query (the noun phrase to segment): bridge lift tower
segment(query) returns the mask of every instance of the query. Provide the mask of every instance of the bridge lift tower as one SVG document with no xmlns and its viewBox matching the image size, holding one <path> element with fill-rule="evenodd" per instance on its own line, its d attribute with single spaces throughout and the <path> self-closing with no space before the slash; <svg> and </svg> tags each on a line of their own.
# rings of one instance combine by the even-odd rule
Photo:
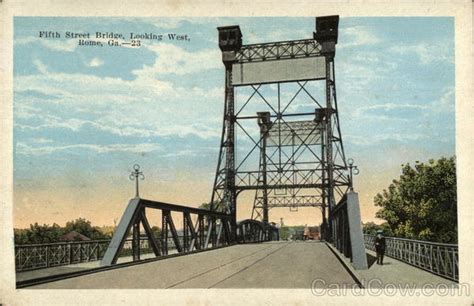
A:
<svg viewBox="0 0 474 306">
<path fill-rule="evenodd" d="M 140 260 L 141 238 L 140 226 L 143 229 L 156 257 L 168 255 L 168 245 L 174 244 L 178 253 L 186 253 L 247 242 L 260 242 L 278 239 L 278 230 L 269 224 L 268 209 L 278 207 L 320 207 L 322 214 L 322 233 L 325 240 L 331 242 L 338 250 L 351 259 L 355 268 L 361 269 L 368 268 L 360 220 L 358 197 L 352 190 L 352 179 L 346 162 L 340 128 L 336 92 L 334 62 L 335 52 L 338 36 L 339 16 L 316 17 L 316 31 L 310 39 L 243 45 L 240 26 L 219 27 L 219 44 L 225 69 L 225 101 L 221 143 L 211 201 L 211 210 L 201 209 L 142 199 L 138 195 L 129 202 L 100 265 L 116 264 L 131 231 L 133 260 Z M 237 222 L 237 198 L 244 191 L 255 191 L 252 219 Z M 145 213 L 149 209 L 161 212 L 161 237 L 156 237 L 152 231 Z M 181 214 L 183 241 L 181 241 L 172 214 Z"/>
<path fill-rule="evenodd" d="M 336 94 L 334 60 L 338 34 L 339 16 L 316 17 L 316 31 L 310 39 L 243 45 L 240 26 L 219 27 L 219 44 L 225 69 L 225 103 L 221 145 L 212 197 L 213 208 L 227 212 L 236 220 L 237 198 L 242 191 L 255 190 L 255 196 L 252 218 L 268 223 L 268 209 L 278 207 L 289 207 L 294 210 L 300 207 L 320 207 L 327 241 L 332 239 L 332 212 L 336 205 L 348 191 L 350 185 L 340 128 Z M 251 157 L 258 154 L 258 158 Z"/>
</svg>

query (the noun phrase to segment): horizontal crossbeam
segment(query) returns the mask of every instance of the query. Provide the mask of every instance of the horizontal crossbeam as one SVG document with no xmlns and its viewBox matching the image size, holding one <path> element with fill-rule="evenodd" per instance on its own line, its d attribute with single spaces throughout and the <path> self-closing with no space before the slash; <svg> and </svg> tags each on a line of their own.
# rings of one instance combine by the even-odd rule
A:
<svg viewBox="0 0 474 306">
<path fill-rule="evenodd" d="M 280 60 L 285 59 L 321 56 L 321 45 L 313 39 L 304 39 L 302 40 L 296 40 L 275 42 L 243 45 L 236 55 L 236 62 L 242 63 L 260 61 Z"/>
</svg>

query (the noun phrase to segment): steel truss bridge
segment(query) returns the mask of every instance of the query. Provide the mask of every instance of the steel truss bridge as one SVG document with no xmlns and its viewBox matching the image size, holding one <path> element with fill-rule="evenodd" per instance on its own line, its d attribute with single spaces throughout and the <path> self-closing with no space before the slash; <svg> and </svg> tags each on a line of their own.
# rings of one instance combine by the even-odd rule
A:
<svg viewBox="0 0 474 306">
<path fill-rule="evenodd" d="M 358 196 L 353 190 L 343 145 L 337 101 L 334 63 L 338 33 L 339 16 L 316 17 L 316 31 L 310 39 L 243 45 L 240 26 L 218 27 L 220 48 L 225 71 L 225 99 L 221 142 L 209 210 L 144 199 L 137 196 L 129 202 L 111 241 L 99 241 L 55 244 L 46 246 L 38 245 L 16 248 L 16 270 L 22 271 L 87 262 L 100 261 L 100 266 L 91 270 L 21 282 L 17 286 L 24 287 L 121 267 L 189 254 L 186 258 L 202 258 L 199 265 L 206 266 L 207 272 L 193 271 L 193 259 L 177 261 L 177 274 L 198 273 L 187 276 L 187 281 L 167 282 L 155 286 L 167 288 L 186 283 L 191 286 L 202 275 L 224 269 L 228 275 L 205 286 L 218 287 L 242 271 L 261 265 L 272 256 L 277 263 L 291 257 L 297 259 L 291 264 L 283 263 L 279 265 L 291 270 L 274 271 L 283 279 L 290 273 L 301 273 L 299 280 L 307 281 L 316 275 L 339 276 L 334 281 L 348 282 L 355 280 L 349 267 L 343 263 L 346 257 L 355 269 L 363 270 L 368 268 L 366 249 L 373 248 L 372 238 L 362 235 Z M 322 240 L 326 243 L 297 244 L 279 242 L 279 229 L 270 222 L 269 210 L 279 208 L 295 210 L 301 207 L 313 207 L 320 210 Z M 448 246 L 412 244 L 408 241 L 389 240 L 390 255 L 453 280 L 457 280 L 457 249 Z M 238 196 L 244 192 L 254 192 L 253 210 L 250 219 L 237 221 Z M 161 220 L 159 233 L 155 232 L 149 222 Z M 247 268 L 235 271 L 232 264 L 237 263 Z M 315 265 L 315 255 L 324 265 L 308 268 Z M 131 257 L 130 264 L 120 262 L 125 257 Z M 236 250 L 234 254 L 216 249 Z M 222 260 L 229 260 L 224 264 L 213 267 Z M 95 283 L 85 281 L 85 288 Z M 218 278 L 209 276 L 204 282 Z M 251 277 L 258 279 L 258 270 Z M 264 274 L 259 284 L 267 280 Z M 416 251 L 424 255 L 415 257 Z M 246 283 L 241 280 L 238 286 Z M 137 272 L 128 276 L 135 277 Z M 155 281 L 164 277 L 160 275 Z"/>
<path fill-rule="evenodd" d="M 222 135 L 214 184 L 210 204 L 210 211 L 140 199 L 138 195 L 129 204 L 101 262 L 105 266 L 116 264 L 122 250 L 131 232 L 133 260 L 140 260 L 140 236 L 143 231 L 155 256 L 167 256 L 169 247 L 168 242 L 170 237 L 174 248 L 179 253 L 191 252 L 241 243 L 278 240 L 278 229 L 269 222 L 269 208 L 289 207 L 293 209 L 300 207 L 316 207 L 320 209 L 322 218 L 321 230 L 325 240 L 331 242 L 360 268 L 366 267 L 357 196 L 352 190 L 352 180 L 348 173 L 341 135 L 336 95 L 334 62 L 339 16 L 328 16 L 316 18 L 316 31 L 311 39 L 247 45 L 242 45 L 242 34 L 239 26 L 220 27 L 218 40 L 225 71 L 225 93 Z M 255 192 L 253 211 L 250 219 L 237 222 L 238 195 L 246 191 Z M 147 210 L 157 211 L 161 216 L 161 244 L 155 237 L 148 220 Z M 179 240 L 176 222 L 180 222 L 183 241 Z"/>
</svg>

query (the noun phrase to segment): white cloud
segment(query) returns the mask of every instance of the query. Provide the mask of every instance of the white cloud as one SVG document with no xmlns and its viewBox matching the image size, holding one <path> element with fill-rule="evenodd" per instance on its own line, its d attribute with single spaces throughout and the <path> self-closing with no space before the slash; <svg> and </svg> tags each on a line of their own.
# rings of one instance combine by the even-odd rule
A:
<svg viewBox="0 0 474 306">
<path fill-rule="evenodd" d="M 203 50 L 195 52 L 187 52 L 184 49 L 172 44 L 160 43 L 156 43 L 149 46 L 147 48 L 156 53 L 157 57 L 155 63 L 151 66 L 146 66 L 142 69 L 133 71 L 134 74 L 139 78 L 153 79 L 160 75 L 167 74 L 171 74 L 182 75 L 200 72 L 202 72 L 206 70 L 222 68 L 221 55 L 220 51 L 216 48 Z"/>
<path fill-rule="evenodd" d="M 428 135 L 413 133 L 407 134 L 409 133 L 392 133 L 388 134 L 384 134 L 372 135 L 369 137 L 365 136 L 353 135 L 349 134 L 343 135 L 343 140 L 349 142 L 353 144 L 364 146 L 373 146 L 378 143 L 385 142 L 394 142 L 394 141 L 398 142 L 415 141 L 429 138 Z"/>
<path fill-rule="evenodd" d="M 434 110 L 438 112 L 454 112 L 455 108 L 455 93 L 454 89 L 451 85 L 450 87 L 445 88 L 442 93 L 442 95 L 439 100 L 434 102 L 433 105 Z"/>
<path fill-rule="evenodd" d="M 273 29 L 270 31 L 266 31 L 265 33 L 261 33 L 251 32 L 245 33 L 245 43 L 247 44 L 262 43 L 262 35 L 264 35 L 265 40 L 264 38 L 263 42 L 269 42 L 289 40 L 299 39 L 303 39 L 312 38 L 312 34 L 311 30 L 305 29 L 298 30 L 290 29 Z"/>
<path fill-rule="evenodd" d="M 39 144 L 52 143 L 53 141 L 53 140 L 46 138 L 38 137 L 40 138 L 34 138 L 29 140 L 30 142 Z"/>
<path fill-rule="evenodd" d="M 412 109 L 419 109 L 423 110 L 428 108 L 428 106 L 424 105 L 415 104 L 399 103 L 387 103 L 383 104 L 373 105 L 370 106 L 362 107 L 358 109 L 359 111 L 374 110 L 378 110 L 389 111 L 393 110 Z"/>
<path fill-rule="evenodd" d="M 401 45 L 390 48 L 391 52 L 402 55 L 409 55 L 413 54 L 417 56 L 421 64 L 425 65 L 432 64 L 438 62 L 451 62 L 452 64 L 453 58 L 449 54 L 448 47 L 444 44 L 430 44 L 422 42 L 418 44 L 412 45 Z"/>
<path fill-rule="evenodd" d="M 46 65 L 40 60 L 36 59 L 37 60 L 33 60 L 33 63 L 40 73 L 45 74 L 49 73 L 48 72 L 48 69 Z"/>
<path fill-rule="evenodd" d="M 342 36 L 338 45 L 337 49 L 342 49 L 342 48 L 362 46 L 371 45 L 381 42 L 381 39 L 373 32 L 364 26 L 352 26 L 354 27 L 341 28 L 339 36 Z"/>
<path fill-rule="evenodd" d="M 77 150 L 88 150 L 97 153 L 121 152 L 142 153 L 146 153 L 158 150 L 160 149 L 159 145 L 150 143 L 134 144 L 120 144 L 106 145 L 84 144 L 63 145 L 47 146 L 34 147 L 19 141 L 16 145 L 16 150 L 17 154 L 30 155 L 46 155 L 58 152 L 68 151 L 73 152 L 77 152 Z"/>
<path fill-rule="evenodd" d="M 357 107 L 354 111 L 354 116 L 362 120 L 390 121 L 405 121 L 407 122 L 411 120 L 410 118 L 405 118 L 399 115 L 397 117 L 396 112 L 410 111 L 423 110 L 427 110 L 431 108 L 429 105 L 425 105 L 404 103 L 387 103 L 383 104 L 378 104 L 374 105 L 364 106 Z M 379 113 L 375 114 L 370 111 L 375 111 Z"/>
<path fill-rule="evenodd" d="M 156 136 L 180 136 L 193 135 L 206 139 L 220 136 L 223 102 L 224 94 L 221 87 L 206 89 L 199 86 L 184 88 L 163 79 L 161 74 L 172 67 L 163 68 L 156 64 L 154 66 L 135 71 L 138 77 L 134 80 L 88 75 L 56 73 L 52 72 L 35 75 L 19 76 L 15 78 L 15 92 L 32 91 L 47 94 L 55 94 L 59 98 L 38 103 L 37 99 L 32 99 L 17 94 L 15 101 L 15 117 L 26 120 L 14 123 L 17 128 L 28 130 L 59 129 L 67 129 L 77 132 L 87 127 L 121 136 L 149 137 Z M 199 71 L 208 58 L 207 52 L 200 53 L 192 60 L 186 60 L 181 70 Z M 156 48 L 164 57 L 156 61 L 174 57 L 173 51 L 182 59 L 192 55 L 177 47 Z M 57 105 L 52 109 L 61 109 L 61 113 L 45 111 L 44 105 Z M 37 64 L 43 72 L 48 72 L 47 67 L 38 60 Z M 24 121 L 34 119 L 34 124 Z M 199 64 L 193 64 L 194 59 Z M 95 118 L 87 120 L 83 118 Z"/>
<path fill-rule="evenodd" d="M 73 52 L 76 48 L 79 42 L 75 39 L 52 39 L 42 38 L 30 36 L 31 37 L 19 38 L 15 39 L 14 42 L 15 45 L 25 45 L 37 43 L 41 45 L 46 48 L 57 51 L 69 52 Z"/>
<path fill-rule="evenodd" d="M 104 61 L 99 58 L 96 57 L 94 58 L 86 64 L 88 65 L 86 66 L 93 67 L 98 67 L 103 65 L 104 63 Z"/>
</svg>

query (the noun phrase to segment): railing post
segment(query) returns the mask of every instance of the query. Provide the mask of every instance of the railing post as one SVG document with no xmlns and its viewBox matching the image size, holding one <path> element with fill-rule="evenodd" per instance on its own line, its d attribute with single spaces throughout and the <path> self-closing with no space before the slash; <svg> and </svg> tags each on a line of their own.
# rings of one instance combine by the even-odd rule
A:
<svg viewBox="0 0 474 306">
<path fill-rule="evenodd" d="M 47 267 L 51 266 L 49 264 L 49 246 L 46 246 L 45 251 L 46 249 L 45 254 L 46 252 L 45 256 L 46 262 L 46 267 Z"/>
<path fill-rule="evenodd" d="M 68 243 L 68 245 L 66 246 L 68 246 L 67 250 L 68 254 L 68 264 L 71 264 L 72 262 L 72 247 L 70 243 Z"/>
</svg>

